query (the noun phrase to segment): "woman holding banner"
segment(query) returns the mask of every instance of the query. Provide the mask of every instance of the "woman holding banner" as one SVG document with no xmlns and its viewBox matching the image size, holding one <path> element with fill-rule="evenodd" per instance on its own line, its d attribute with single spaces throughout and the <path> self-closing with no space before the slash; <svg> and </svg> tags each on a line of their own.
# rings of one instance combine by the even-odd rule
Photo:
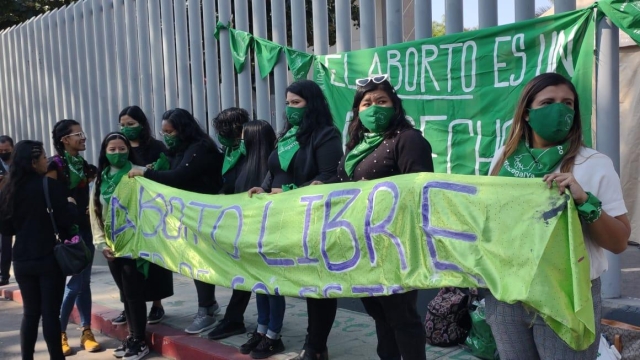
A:
<svg viewBox="0 0 640 360">
<path fill-rule="evenodd" d="M 596 359 L 599 345 L 601 309 L 600 276 L 608 267 L 603 248 L 617 254 L 625 250 L 630 233 L 630 225 L 622 195 L 620 180 L 609 157 L 583 146 L 579 99 L 574 85 L 560 74 L 548 73 L 535 77 L 525 86 L 518 103 L 506 145 L 495 154 L 490 171 L 490 175 L 526 178 L 539 177 L 550 188 L 555 185 L 561 194 L 569 190 L 577 207 L 590 260 L 591 285 L 596 329 L 595 342 L 585 351 L 572 350 L 536 313 L 525 308 L 522 303 L 509 304 L 498 300 L 489 293 L 486 298 L 486 317 L 495 338 L 501 359 Z"/>
<path fill-rule="evenodd" d="M 183 109 L 177 108 L 163 113 L 162 131 L 165 143 L 169 150 L 169 170 L 147 169 L 132 169 L 129 173 L 129 177 L 143 176 L 159 183 L 179 189 L 204 194 L 216 194 L 220 192 L 222 182 L 221 178 L 222 156 L 217 146 L 213 141 L 202 129 L 191 113 Z M 215 314 L 219 313 L 220 309 L 215 297 L 215 285 L 194 280 L 198 296 L 198 311 L 193 323 L 184 330 L 188 333 L 195 334 L 211 329 L 215 324 Z"/>
<path fill-rule="evenodd" d="M 272 152 L 268 159 L 268 172 L 261 186 L 249 189 L 249 195 L 264 193 L 276 194 L 316 183 L 329 183 L 337 181 L 336 172 L 338 162 L 343 153 L 339 130 L 334 125 L 327 102 L 319 86 L 314 82 L 307 80 L 301 80 L 291 84 L 286 90 L 286 126 L 277 143 L 277 149 Z M 285 349 L 280 336 L 285 307 L 285 299 L 281 296 L 257 294 L 258 316 L 258 327 L 249 341 L 240 348 L 242 353 L 251 353 L 252 358 L 266 358 Z M 320 337 L 324 333 L 328 334 L 334 320 L 337 307 L 337 299 L 315 299 L 307 298 L 309 321 L 309 337 L 323 341 Z"/>
<path fill-rule="evenodd" d="M 96 248 L 108 261 L 109 268 L 124 301 L 125 315 L 129 322 L 129 335 L 113 353 L 116 358 L 123 358 L 127 360 L 135 360 L 140 359 L 149 353 L 149 349 L 145 342 L 147 321 L 144 285 L 145 279 L 148 273 L 150 263 L 143 259 L 115 258 L 113 251 L 106 243 L 106 235 L 104 229 L 104 222 L 113 193 L 123 177 L 132 169 L 143 170 L 143 167 L 134 165 L 136 161 L 136 156 L 129 141 L 123 133 L 114 132 L 107 135 L 102 142 L 98 164 L 99 175 L 94 185 L 89 207 L 92 231 Z"/>
<path fill-rule="evenodd" d="M 347 144 L 347 153 L 342 159 L 338 168 L 338 176 L 342 182 L 378 179 L 396 175 L 423 172 L 433 172 L 432 151 L 430 145 L 423 135 L 408 122 L 401 100 L 388 80 L 388 75 L 378 75 L 356 81 L 357 88 L 353 104 L 353 119 L 349 127 L 349 140 Z M 375 321 L 378 340 L 377 352 L 380 359 L 426 359 L 425 350 L 425 333 L 421 319 L 417 311 L 417 290 L 384 296 L 362 298 L 362 302 L 367 312 Z"/>
</svg>

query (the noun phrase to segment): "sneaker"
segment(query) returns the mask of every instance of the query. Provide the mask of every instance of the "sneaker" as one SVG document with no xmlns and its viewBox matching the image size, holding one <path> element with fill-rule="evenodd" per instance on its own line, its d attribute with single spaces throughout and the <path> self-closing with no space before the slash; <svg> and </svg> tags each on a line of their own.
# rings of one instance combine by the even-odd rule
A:
<svg viewBox="0 0 640 360">
<path fill-rule="evenodd" d="M 319 354 L 305 347 L 300 353 L 299 355 L 292 359 L 290 360 L 327 360 L 329 359 L 327 350 Z"/>
<path fill-rule="evenodd" d="M 219 304 L 216 301 L 211 307 L 207 308 L 207 314 L 211 316 L 213 316 L 218 315 L 221 311 Z"/>
<path fill-rule="evenodd" d="M 68 340 L 66 332 L 62 332 L 62 336 L 61 340 L 62 346 L 63 355 L 66 356 L 68 356 L 72 354 L 72 350 L 68 342 Z"/>
<path fill-rule="evenodd" d="M 161 307 L 156 307 L 152 306 L 150 311 L 148 315 L 148 324 L 154 324 L 158 323 L 164 318 L 165 312 L 163 308 Z"/>
<path fill-rule="evenodd" d="M 138 360 L 143 358 L 149 354 L 149 349 L 144 340 L 132 339 L 128 347 L 124 356 L 123 355 L 123 360 Z"/>
<path fill-rule="evenodd" d="M 213 340 L 218 340 L 230 337 L 231 336 L 246 333 L 246 329 L 243 323 L 233 322 L 228 321 L 230 320 L 222 319 L 218 324 L 212 331 L 207 334 L 207 338 Z"/>
<path fill-rule="evenodd" d="M 86 351 L 91 352 L 96 352 L 100 350 L 101 350 L 101 348 L 100 344 L 96 341 L 91 329 L 84 329 L 82 333 L 81 339 L 80 341 L 81 345 Z"/>
<path fill-rule="evenodd" d="M 243 354 L 248 354 L 252 352 L 262 341 L 263 337 L 265 337 L 266 336 L 256 331 L 252 332 L 254 333 L 248 333 L 249 340 L 239 348 L 239 351 Z"/>
<path fill-rule="evenodd" d="M 208 330 L 212 329 L 215 325 L 216 321 L 215 317 L 211 315 L 208 315 L 208 310 L 211 308 L 199 307 L 198 312 L 195 317 L 193 322 L 190 326 L 185 329 L 185 332 L 191 334 L 197 334 L 202 332 Z"/>
<path fill-rule="evenodd" d="M 255 349 L 251 351 L 250 356 L 254 359 L 264 359 L 276 354 L 283 352 L 285 348 L 281 338 L 277 339 L 272 339 L 266 336 L 264 336 L 261 341 Z"/>
<path fill-rule="evenodd" d="M 119 316 L 110 321 L 112 322 L 112 325 L 123 325 L 127 323 L 126 315 L 124 311 L 122 311 Z"/>
<path fill-rule="evenodd" d="M 131 336 L 127 336 L 122 342 L 120 346 L 114 350 L 113 355 L 114 357 L 119 358 L 123 358 L 126 353 L 126 352 L 130 342 L 131 343 L 133 338 Z"/>
</svg>

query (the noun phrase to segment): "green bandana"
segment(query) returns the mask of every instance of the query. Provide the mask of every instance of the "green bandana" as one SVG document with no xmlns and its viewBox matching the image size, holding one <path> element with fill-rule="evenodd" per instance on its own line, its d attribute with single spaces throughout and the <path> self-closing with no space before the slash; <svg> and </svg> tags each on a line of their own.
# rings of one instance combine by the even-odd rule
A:
<svg viewBox="0 0 640 360">
<path fill-rule="evenodd" d="M 236 143 L 235 139 L 228 138 L 220 135 L 218 135 L 218 139 L 221 145 L 225 146 L 227 148 L 234 147 L 234 146 Z"/>
<path fill-rule="evenodd" d="M 296 138 L 296 133 L 298 129 L 298 126 L 293 126 L 278 142 L 277 147 L 280 164 L 283 171 L 287 171 L 292 160 L 297 151 L 299 150 L 300 146 Z"/>
<path fill-rule="evenodd" d="M 292 125 L 296 127 L 300 125 L 301 124 L 304 117 L 304 115 L 306 111 L 306 107 L 299 108 L 288 106 L 287 106 L 285 110 L 285 112 L 288 122 Z"/>
<path fill-rule="evenodd" d="M 125 166 L 125 165 L 128 161 L 129 154 L 130 153 L 127 152 L 123 153 L 110 153 L 106 154 L 106 157 L 110 165 L 113 166 L 117 168 L 121 168 Z"/>
<path fill-rule="evenodd" d="M 116 188 L 123 176 L 125 176 L 132 168 L 132 163 L 129 161 L 127 161 L 124 166 L 114 173 L 111 173 L 111 166 L 104 169 L 101 175 L 100 194 L 106 205 L 109 206 L 110 200 Z"/>
<path fill-rule="evenodd" d="M 159 171 L 165 171 L 170 169 L 170 164 L 168 159 L 164 153 L 161 153 L 159 158 L 156 162 L 152 164 L 151 168 L 154 170 Z"/>
<path fill-rule="evenodd" d="M 568 148 L 568 143 L 563 144 L 544 149 L 529 148 L 522 140 L 512 155 L 507 158 L 498 174 L 500 176 L 526 178 L 537 178 L 553 172 L 561 162 Z"/>
<path fill-rule="evenodd" d="M 166 144 L 169 149 L 174 149 L 178 146 L 180 145 L 180 139 L 178 136 L 174 135 L 164 134 L 163 136 L 165 144 Z"/>
<path fill-rule="evenodd" d="M 130 141 L 134 141 L 138 139 L 142 130 L 142 126 L 138 125 L 139 126 L 127 127 L 123 127 L 122 126 L 121 131 Z"/>
<path fill-rule="evenodd" d="M 67 163 L 69 169 L 69 173 L 70 183 L 69 188 L 72 189 L 76 188 L 80 182 L 86 178 L 84 171 L 84 159 L 79 155 L 75 156 L 71 156 L 68 152 L 65 152 L 65 159 Z"/>
<path fill-rule="evenodd" d="M 360 143 L 349 152 L 345 158 L 344 168 L 349 177 L 352 177 L 356 167 L 360 162 L 370 154 L 382 143 L 384 139 L 383 134 L 370 133 L 366 133 Z"/>
<path fill-rule="evenodd" d="M 226 147 L 223 165 L 222 170 L 222 174 L 224 174 L 229 170 L 235 166 L 238 161 L 243 155 L 243 148 L 242 144 L 234 148 L 230 147 Z"/>
</svg>

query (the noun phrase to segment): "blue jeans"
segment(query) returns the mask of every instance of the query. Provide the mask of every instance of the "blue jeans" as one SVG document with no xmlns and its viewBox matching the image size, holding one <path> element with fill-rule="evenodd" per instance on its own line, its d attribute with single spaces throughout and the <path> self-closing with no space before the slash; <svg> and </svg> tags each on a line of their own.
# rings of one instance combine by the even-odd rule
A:
<svg viewBox="0 0 640 360">
<path fill-rule="evenodd" d="M 92 267 L 92 262 L 79 274 L 73 275 L 66 285 L 62 304 L 60 314 L 61 331 L 66 332 L 67 327 L 71 313 L 75 304 L 79 311 L 82 327 L 90 327 L 91 323 L 91 314 L 92 302 L 90 282 Z M 95 249 L 92 239 L 92 235 L 90 231 L 83 231 L 79 232 L 93 256 Z"/>
<path fill-rule="evenodd" d="M 283 296 L 279 296 L 262 294 L 256 294 L 256 300 L 258 312 L 258 332 L 265 334 L 272 339 L 277 339 L 282 329 L 285 310 L 285 299 Z"/>
</svg>

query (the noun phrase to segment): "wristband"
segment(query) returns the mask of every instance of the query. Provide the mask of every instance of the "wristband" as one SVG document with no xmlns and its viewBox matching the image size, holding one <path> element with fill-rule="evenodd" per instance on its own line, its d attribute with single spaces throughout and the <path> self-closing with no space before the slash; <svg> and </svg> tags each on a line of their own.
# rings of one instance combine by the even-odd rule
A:
<svg viewBox="0 0 640 360">
<path fill-rule="evenodd" d="M 587 191 L 588 198 L 584 203 L 577 206 L 578 213 L 581 219 L 585 220 L 586 222 L 590 224 L 598 220 L 602 213 L 602 204 L 600 200 L 591 193 Z"/>
</svg>

